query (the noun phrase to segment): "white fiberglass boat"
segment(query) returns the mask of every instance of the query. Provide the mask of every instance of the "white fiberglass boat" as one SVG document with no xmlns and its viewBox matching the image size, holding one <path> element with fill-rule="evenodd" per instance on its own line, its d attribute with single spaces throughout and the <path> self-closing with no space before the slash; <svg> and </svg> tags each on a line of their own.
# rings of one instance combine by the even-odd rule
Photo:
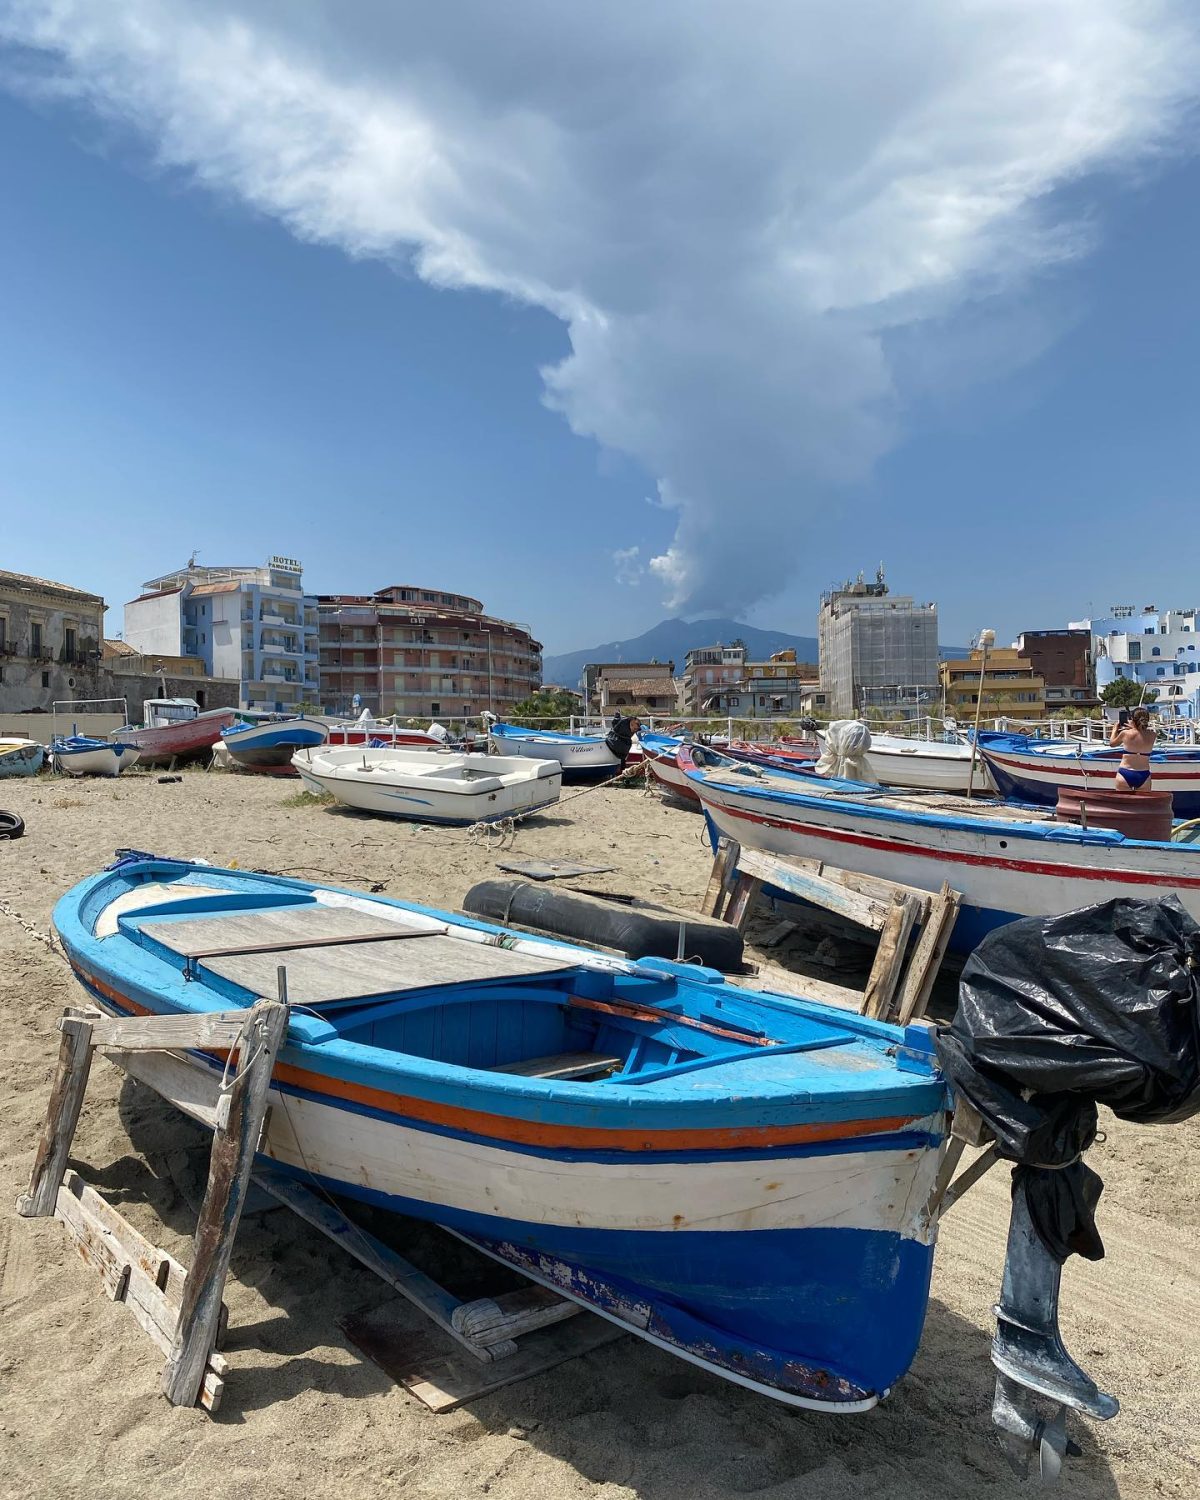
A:
<svg viewBox="0 0 1200 1500">
<path fill-rule="evenodd" d="M 558 800 L 562 781 L 562 766 L 555 761 L 401 748 L 374 749 L 352 746 L 298 751 L 291 761 L 307 786 L 356 809 L 422 822 L 462 825 L 493 821 L 550 805 Z"/>
</svg>

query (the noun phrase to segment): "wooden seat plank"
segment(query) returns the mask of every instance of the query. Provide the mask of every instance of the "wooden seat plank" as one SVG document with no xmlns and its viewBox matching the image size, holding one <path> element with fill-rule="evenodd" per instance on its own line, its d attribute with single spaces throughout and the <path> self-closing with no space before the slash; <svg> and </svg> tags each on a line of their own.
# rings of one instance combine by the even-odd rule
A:
<svg viewBox="0 0 1200 1500">
<path fill-rule="evenodd" d="M 521 1076 L 565 1080 L 581 1078 L 597 1073 L 619 1069 L 624 1061 L 620 1056 L 583 1052 L 575 1052 L 540 1057 L 496 1066 L 488 1070 Z"/>
<path fill-rule="evenodd" d="M 226 979 L 256 995 L 275 993 L 277 967 L 286 966 L 289 1000 L 295 1004 L 314 1006 L 329 1002 L 362 999 L 437 986 L 534 976 L 566 971 L 574 964 L 433 933 L 417 944 L 403 940 L 374 942 L 361 948 L 346 945 L 239 954 L 205 961 L 204 970 Z"/>
</svg>

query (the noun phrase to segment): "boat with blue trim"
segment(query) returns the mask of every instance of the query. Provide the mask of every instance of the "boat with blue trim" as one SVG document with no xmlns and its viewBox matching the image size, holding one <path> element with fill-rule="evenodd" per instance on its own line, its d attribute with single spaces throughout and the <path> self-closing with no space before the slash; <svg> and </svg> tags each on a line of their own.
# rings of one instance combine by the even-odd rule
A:
<svg viewBox="0 0 1200 1500">
<path fill-rule="evenodd" d="M 936 892 L 946 881 L 963 896 L 951 945 L 968 952 L 987 931 L 1019 916 L 1052 916 L 1120 896 L 1148 900 L 1175 892 L 1193 917 L 1200 918 L 1200 847 L 1189 843 L 1132 839 L 1115 830 L 1059 821 L 1045 808 L 1002 804 L 943 794 L 893 791 L 861 782 L 812 778 L 735 762 L 706 747 L 682 746 L 677 756 L 709 819 L 712 830 L 750 848 L 818 861 Z"/>
<path fill-rule="evenodd" d="M 935 1186 L 946 1149 L 949 1098 L 924 1024 L 901 1028 L 822 1004 L 738 988 L 714 971 L 664 960 L 631 961 L 395 900 L 278 877 L 132 854 L 69 891 L 55 907 L 54 926 L 80 984 L 105 1013 L 129 1016 L 227 1011 L 277 992 L 277 970 L 285 968 L 290 1030 L 276 1066 L 261 1153 L 277 1168 L 341 1194 L 447 1226 L 490 1254 L 683 1359 L 793 1405 L 842 1413 L 872 1407 L 906 1371 L 922 1334 L 936 1234 Z M 189 1065 L 220 1074 L 225 1058 L 195 1051 Z"/>
<path fill-rule="evenodd" d="M 114 777 L 137 762 L 141 752 L 133 743 L 81 735 L 58 736 L 51 743 L 52 764 L 56 770 L 73 776 L 92 775 Z"/>
<path fill-rule="evenodd" d="M 611 776 L 621 769 L 621 762 L 606 745 L 603 735 L 577 735 L 544 730 L 533 730 L 490 719 L 488 723 L 489 746 L 492 752 L 499 755 L 557 762 L 562 768 L 564 782 L 577 782 L 597 780 Z"/>
<path fill-rule="evenodd" d="M 980 731 L 977 736 L 978 748 L 1001 794 L 1026 803 L 1055 806 L 1060 791 L 1082 792 L 1112 790 L 1122 750 L 1080 740 L 1040 739 L 1017 733 Z M 1149 756 L 1153 789 L 1172 794 L 1174 811 L 1180 818 L 1200 817 L 1200 746 L 1159 744 Z"/>
<path fill-rule="evenodd" d="M 263 774 L 295 776 L 297 772 L 291 759 L 298 750 L 313 748 L 326 742 L 330 730 L 325 722 L 302 715 L 274 716 L 254 722 L 240 721 L 221 731 L 221 742 L 236 768 Z"/>
<path fill-rule="evenodd" d="M 0 738 L 0 778 L 34 776 L 41 770 L 45 756 L 45 747 L 37 741 L 20 738 Z"/>
</svg>

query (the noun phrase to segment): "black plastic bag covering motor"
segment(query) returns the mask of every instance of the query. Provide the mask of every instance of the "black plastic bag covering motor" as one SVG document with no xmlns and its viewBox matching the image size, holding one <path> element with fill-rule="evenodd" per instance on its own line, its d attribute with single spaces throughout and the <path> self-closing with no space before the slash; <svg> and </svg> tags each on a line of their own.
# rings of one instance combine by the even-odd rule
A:
<svg viewBox="0 0 1200 1500">
<path fill-rule="evenodd" d="M 1061 1263 L 1073 1252 L 1098 1261 L 1104 1253 L 1094 1216 L 1103 1181 L 1080 1160 L 1096 1136 L 1098 1102 L 1107 1105 L 1119 1118 L 1143 1123 L 1179 1121 L 1200 1109 L 1200 928 L 1174 895 L 1152 902 L 1118 899 L 1053 917 L 1020 919 L 986 936 L 964 967 L 956 1016 L 937 1036 L 938 1059 L 953 1089 L 977 1109 L 995 1134 L 999 1155 L 1016 1163 L 1012 1191 L 1025 1193 L 1033 1225 L 1045 1246 Z"/>
</svg>

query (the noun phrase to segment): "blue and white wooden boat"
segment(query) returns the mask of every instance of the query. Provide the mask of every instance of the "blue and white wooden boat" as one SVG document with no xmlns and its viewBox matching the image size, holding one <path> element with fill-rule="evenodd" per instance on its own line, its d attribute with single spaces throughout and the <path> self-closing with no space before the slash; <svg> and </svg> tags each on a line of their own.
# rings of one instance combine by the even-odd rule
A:
<svg viewBox="0 0 1200 1500">
<path fill-rule="evenodd" d="M 57 771 L 76 776 L 89 775 L 114 777 L 138 761 L 140 754 L 138 747 L 131 743 L 103 739 L 91 736 L 73 735 L 56 737 L 51 744 L 52 764 Z"/>
<path fill-rule="evenodd" d="M 714 971 L 661 960 L 632 962 L 398 901 L 279 878 L 134 854 L 69 891 L 55 907 L 54 927 L 88 997 L 110 1015 L 179 1014 L 236 1008 L 277 992 L 277 966 L 284 966 L 293 1014 L 274 1078 L 262 1154 L 283 1170 L 359 1200 L 449 1226 L 491 1255 L 688 1361 L 788 1403 L 839 1413 L 871 1408 L 907 1369 L 922 1334 L 936 1231 L 927 1207 L 945 1149 L 948 1099 L 925 1026 L 895 1027 L 821 1004 L 735 988 Z M 220 1074 L 221 1057 L 188 1053 L 189 1065 Z"/>
<path fill-rule="evenodd" d="M 951 943 L 966 952 L 989 930 L 1019 916 L 1050 916 L 1120 896 L 1146 900 L 1175 892 L 1192 915 L 1200 920 L 1200 845 L 1130 839 L 1115 831 L 1056 821 L 1048 810 L 935 794 L 894 791 L 863 783 L 809 778 L 735 763 L 706 748 L 682 746 L 677 755 L 715 830 L 747 847 L 810 859 L 936 892 L 947 881 L 964 896 Z"/>
<path fill-rule="evenodd" d="M 36 741 L 19 738 L 0 738 L 0 778 L 35 776 L 42 767 L 45 755 L 45 747 Z"/>
<path fill-rule="evenodd" d="M 620 769 L 620 761 L 608 748 L 602 735 L 579 735 L 526 729 L 498 721 L 489 721 L 489 747 L 496 754 L 557 761 L 562 767 L 564 780 L 570 782 L 600 779 L 611 775 Z"/>
<path fill-rule="evenodd" d="M 1060 789 L 1076 792 L 1112 790 L 1122 751 L 1104 745 L 1075 740 L 1041 740 L 1020 734 L 980 731 L 977 747 L 1002 795 L 1028 803 L 1055 806 Z M 1183 745 L 1158 747 L 1150 755 L 1153 790 L 1172 793 L 1174 814 L 1185 819 L 1200 816 L 1200 747 Z"/>
<path fill-rule="evenodd" d="M 297 774 L 292 762 L 293 755 L 299 750 L 312 748 L 325 743 L 329 734 L 328 724 L 321 720 L 299 715 L 285 718 L 280 717 L 258 722 L 238 722 L 222 731 L 221 742 L 234 766 L 239 769 L 268 774 L 293 776 Z"/>
</svg>

